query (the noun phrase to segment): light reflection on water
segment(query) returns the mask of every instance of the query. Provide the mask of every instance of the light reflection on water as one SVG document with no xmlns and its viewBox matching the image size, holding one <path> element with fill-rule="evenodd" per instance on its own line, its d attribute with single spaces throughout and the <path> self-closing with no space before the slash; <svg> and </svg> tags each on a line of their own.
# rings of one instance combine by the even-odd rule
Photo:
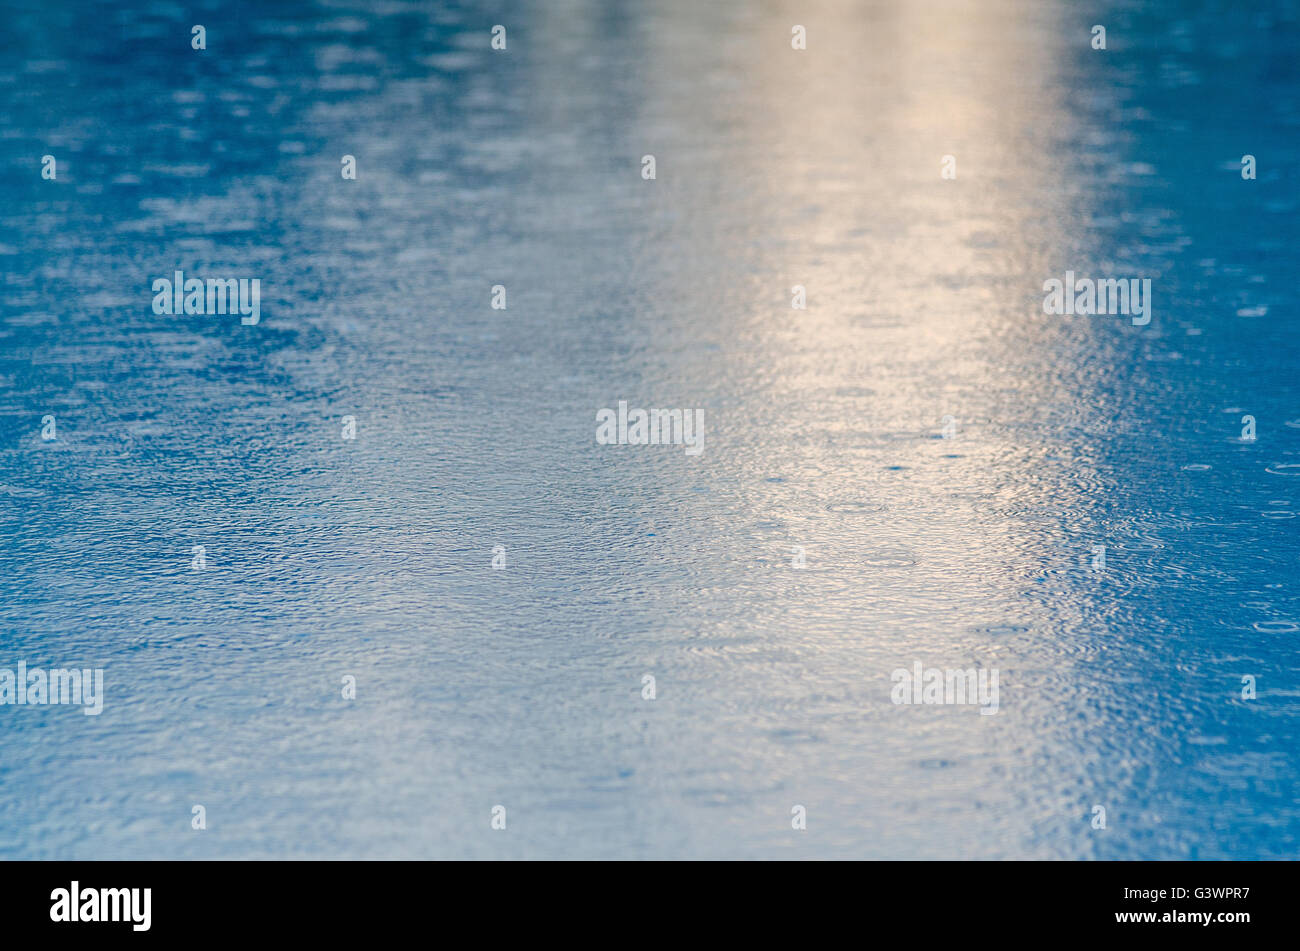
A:
<svg viewBox="0 0 1300 951">
<path fill-rule="evenodd" d="M 283 5 L 211 22 L 209 56 L 171 47 L 182 13 L 105 12 L 103 33 L 69 36 L 76 11 L 15 12 L 0 76 L 10 167 L 1 181 L 6 292 L 0 343 L 4 662 L 104 664 L 109 692 L 104 715 L 9 707 L 0 751 L 0 854 L 11 857 L 402 856 L 1264 857 L 1296 854 L 1293 536 L 1293 344 L 1295 67 L 1277 52 L 1297 37 L 1294 11 L 1267 24 L 1186 14 L 1174 4 L 1118 5 L 1085 24 L 1066 4 L 579 4 L 513 11 L 508 54 L 486 50 L 489 17 L 468 7 Z M 1045 318 L 1039 286 L 1064 271 L 1153 277 L 1157 317 L 1144 329 L 1113 318 Z M 176 269 L 262 278 L 263 323 L 154 316 L 149 281 Z M 594 446 L 594 410 L 618 403 L 706 408 L 705 453 Z M 890 704 L 890 671 L 913 664 L 1000 670 L 1000 713 Z M 1223 165 L 1249 150 L 1267 158 L 1253 184 Z M 61 155 L 57 185 L 30 174 L 44 151 Z M 1086 48 L 1090 22 L 1112 23 L 1106 54 Z M 808 25 L 809 51 L 789 50 L 789 24 Z M 1262 421 L 1255 444 L 1236 439 L 1245 412 Z M 508 834 L 487 829 L 496 802 L 509 808 Z M 1242 674 L 1258 677 L 1260 700 L 1238 701 Z M 209 571 L 188 571 L 191 545 L 207 546 Z M 38 419 L 59 417 L 60 440 L 43 444 Z M 206 805 L 210 829 L 189 831 L 191 804 Z M 808 806 L 808 832 L 789 830 L 792 804 Z M 358 181 L 338 179 L 342 154 L 358 156 Z M 357 415 L 357 442 L 337 438 L 341 415 Z M 1085 569 L 1093 545 L 1108 547 L 1105 573 Z M 339 700 L 341 674 L 358 677 L 357 702 Z M 495 283 L 508 285 L 508 312 L 487 307 Z M 790 309 L 791 285 L 808 287 L 808 310 Z M 644 153 L 658 157 L 655 183 L 638 177 Z M 938 178 L 942 155 L 957 157 L 957 181 Z M 489 570 L 492 546 L 507 547 L 507 571 Z M 658 700 L 639 698 L 645 672 L 657 677 Z M 1093 804 L 1106 805 L 1108 829 L 1090 829 Z"/>
</svg>

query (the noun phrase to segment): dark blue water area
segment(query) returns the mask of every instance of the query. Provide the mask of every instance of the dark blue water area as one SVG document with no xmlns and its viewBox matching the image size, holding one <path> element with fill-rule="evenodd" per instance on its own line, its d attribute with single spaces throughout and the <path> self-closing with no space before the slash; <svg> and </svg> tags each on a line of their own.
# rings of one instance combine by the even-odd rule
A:
<svg viewBox="0 0 1300 951">
<path fill-rule="evenodd" d="M 1300 716 L 1298 264 L 1300 13 L 1296 3 L 832 2 L 344 3 L 0 4 L 0 668 L 103 668 L 102 714 L 66 705 L 0 704 L 0 858 L 1294 858 L 1300 850 Z M 1044 282 L 1064 275 L 1151 280 L 1151 320 L 1044 313 Z M 629 405 L 704 410 L 705 447 L 598 444 L 597 411 Z M 155 313 L 153 281 L 185 276 L 259 280 L 260 316 Z M 999 708 L 893 703 L 893 672 L 923 668 L 998 671 Z"/>
</svg>

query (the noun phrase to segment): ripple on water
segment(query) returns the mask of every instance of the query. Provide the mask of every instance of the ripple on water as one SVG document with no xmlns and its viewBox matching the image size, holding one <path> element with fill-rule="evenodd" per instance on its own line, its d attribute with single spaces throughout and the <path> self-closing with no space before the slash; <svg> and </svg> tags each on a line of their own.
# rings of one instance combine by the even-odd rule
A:
<svg viewBox="0 0 1300 951">
<path fill-rule="evenodd" d="M 1030 630 L 1029 627 L 1020 625 L 981 625 L 977 626 L 973 626 L 970 630 L 974 633 L 996 636 L 1007 636 L 1026 633 Z"/>
<path fill-rule="evenodd" d="M 1293 621 L 1281 620 L 1273 621 L 1260 621 L 1253 624 L 1254 629 L 1262 633 L 1288 633 L 1300 630 L 1300 626 Z"/>
<path fill-rule="evenodd" d="M 916 564 L 915 559 L 909 557 L 898 555 L 882 555 L 868 558 L 863 561 L 864 565 L 872 567 L 908 567 Z"/>
<path fill-rule="evenodd" d="M 852 502 L 833 503 L 827 507 L 829 511 L 845 514 L 866 514 L 884 512 L 884 506 L 878 503 L 852 501 Z"/>
</svg>

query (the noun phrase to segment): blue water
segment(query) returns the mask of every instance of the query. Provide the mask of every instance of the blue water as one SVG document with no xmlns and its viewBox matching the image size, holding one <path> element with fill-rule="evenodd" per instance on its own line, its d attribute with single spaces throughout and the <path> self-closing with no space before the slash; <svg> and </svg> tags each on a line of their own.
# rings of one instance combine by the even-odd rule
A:
<svg viewBox="0 0 1300 951">
<path fill-rule="evenodd" d="M 1299 384 L 1295 286 L 1300 277 L 1300 14 L 1296 3 L 1070 2 L 632 2 L 487 5 L 341 2 L 4 4 L 0 44 L 0 665 L 104 667 L 104 710 L 0 705 L 0 855 L 7 858 L 474 857 L 1276 858 L 1300 854 Z M 1153 320 L 1044 315 L 1042 281 L 1065 273 L 1153 279 Z M 706 410 L 706 449 L 596 445 L 595 412 L 618 403 Z M 261 279 L 261 320 L 153 313 L 151 281 L 186 274 Z M 1000 710 L 893 704 L 890 671 L 914 665 L 999 670 Z M 791 25 L 807 26 L 808 50 L 790 49 Z M 1090 48 L 1092 24 L 1107 25 L 1107 50 Z M 207 27 L 207 50 L 190 49 L 193 23 Z M 495 23 L 507 26 L 507 50 L 489 48 Z"/>
</svg>

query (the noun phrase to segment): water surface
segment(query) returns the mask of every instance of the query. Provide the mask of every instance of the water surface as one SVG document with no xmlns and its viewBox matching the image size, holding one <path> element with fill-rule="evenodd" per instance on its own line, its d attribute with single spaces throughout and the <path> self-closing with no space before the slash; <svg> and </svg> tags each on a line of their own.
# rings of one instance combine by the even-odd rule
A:
<svg viewBox="0 0 1300 951">
<path fill-rule="evenodd" d="M 107 694 L 100 717 L 60 707 L 0 707 L 0 855 L 10 858 L 457 857 L 1277 858 L 1300 852 L 1297 525 L 1300 419 L 1296 369 L 1298 10 L 1289 1 L 1249 14 L 1230 4 L 969 2 L 549 3 L 499 9 L 390 0 L 246 5 L 6 5 L 0 41 L 0 666 L 104 666 Z M 1153 278 L 1153 321 L 1043 315 L 1041 283 L 1065 273 Z M 150 284 L 178 268 L 195 275 L 260 277 L 263 319 L 154 315 Z M 594 413 L 618 403 L 706 409 L 706 449 L 596 446 Z M 890 672 L 914 664 L 1000 671 L 1000 711 L 892 704 Z M 1089 48 L 1092 23 L 1108 25 L 1108 50 Z M 494 53 L 489 29 L 504 18 L 509 47 Z M 790 49 L 791 25 L 807 26 L 808 50 Z M 206 24 L 208 49 L 189 48 L 194 21 Z M 41 155 L 58 157 L 57 180 L 40 179 Z M 791 806 L 807 807 L 807 831 L 791 830 Z M 1106 571 L 1088 570 L 1093 546 L 1106 546 Z M 1258 179 L 1240 178 L 1245 153 L 1258 157 Z M 357 180 L 340 178 L 341 156 L 356 156 Z M 1256 441 L 1241 440 L 1243 414 L 1258 419 Z"/>
</svg>

